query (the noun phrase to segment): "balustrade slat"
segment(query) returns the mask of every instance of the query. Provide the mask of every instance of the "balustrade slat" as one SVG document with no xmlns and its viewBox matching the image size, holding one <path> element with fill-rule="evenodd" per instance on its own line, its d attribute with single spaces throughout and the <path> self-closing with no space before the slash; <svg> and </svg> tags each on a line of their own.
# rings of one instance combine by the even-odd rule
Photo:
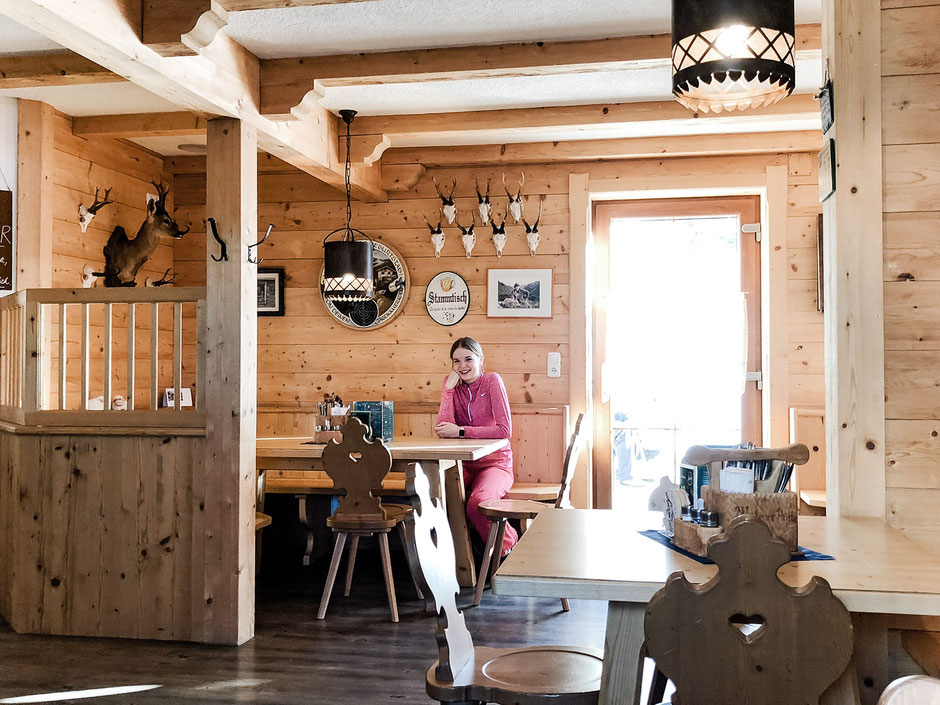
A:
<svg viewBox="0 0 940 705">
<path fill-rule="evenodd" d="M 42 318 L 42 305 L 32 300 L 27 300 L 24 315 L 24 324 L 21 329 L 22 340 L 26 340 L 23 370 L 25 385 L 23 385 L 23 408 L 26 413 L 34 412 L 40 409 L 42 404 L 42 381 L 40 371 L 40 363 L 42 356 L 43 335 Z"/>
<path fill-rule="evenodd" d="M 135 304 L 131 301 L 127 306 L 127 409 L 132 412 L 135 407 L 134 401 L 135 397 L 135 359 L 136 355 L 135 338 Z"/>
<path fill-rule="evenodd" d="M 104 303 L 103 337 L 103 410 L 112 410 L 112 303 Z"/>
<path fill-rule="evenodd" d="M 176 302 L 174 307 L 173 342 L 174 351 L 173 366 L 174 388 L 174 409 L 178 412 L 181 408 L 181 384 L 182 362 L 182 303 Z"/>
<path fill-rule="evenodd" d="M 67 378 L 67 356 L 66 341 L 67 335 L 66 330 L 67 308 L 65 303 L 58 304 L 59 311 L 58 344 L 58 384 L 59 410 L 66 410 Z"/>
<path fill-rule="evenodd" d="M 150 409 L 155 411 L 158 407 L 158 353 L 159 331 L 158 327 L 159 319 L 159 311 L 157 303 L 151 303 L 151 329 L 150 334 L 151 354 L 150 395 Z"/>
<path fill-rule="evenodd" d="M 197 302 L 197 328 L 196 332 L 197 342 L 196 398 L 195 404 L 197 410 L 201 412 L 205 411 L 205 368 L 206 346 L 205 342 L 206 334 L 206 307 L 204 299 Z"/>
<path fill-rule="evenodd" d="M 81 391 L 80 408 L 83 410 L 88 410 L 89 378 L 89 348 L 90 344 L 89 335 L 89 304 L 85 303 L 82 307 L 81 330 L 81 346 L 80 350 L 81 358 L 81 381 L 80 385 Z"/>
</svg>

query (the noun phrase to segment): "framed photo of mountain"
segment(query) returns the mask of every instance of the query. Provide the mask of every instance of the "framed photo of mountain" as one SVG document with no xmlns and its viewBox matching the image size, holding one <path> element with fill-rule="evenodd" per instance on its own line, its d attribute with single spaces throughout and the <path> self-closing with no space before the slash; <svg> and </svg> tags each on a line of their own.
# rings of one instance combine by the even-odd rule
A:
<svg viewBox="0 0 940 705">
<path fill-rule="evenodd" d="M 487 274 L 487 317 L 548 318 L 552 317 L 552 269 L 488 269 Z"/>
</svg>

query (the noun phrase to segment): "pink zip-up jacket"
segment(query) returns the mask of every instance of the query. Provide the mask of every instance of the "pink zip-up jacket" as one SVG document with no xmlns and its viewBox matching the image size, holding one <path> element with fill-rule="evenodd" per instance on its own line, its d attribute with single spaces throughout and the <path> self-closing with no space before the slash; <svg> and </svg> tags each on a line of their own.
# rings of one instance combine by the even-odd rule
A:
<svg viewBox="0 0 940 705">
<path fill-rule="evenodd" d="M 512 438 L 512 425 L 507 393 L 501 377 L 495 373 L 484 373 L 473 383 L 469 385 L 461 382 L 453 389 L 446 389 L 446 377 L 442 386 L 441 399 L 437 422 L 448 422 L 465 427 L 465 438 L 487 439 Z M 511 450 L 508 446 L 477 461 L 464 461 L 464 468 L 471 469 L 499 465 L 512 472 L 513 462 Z"/>
</svg>

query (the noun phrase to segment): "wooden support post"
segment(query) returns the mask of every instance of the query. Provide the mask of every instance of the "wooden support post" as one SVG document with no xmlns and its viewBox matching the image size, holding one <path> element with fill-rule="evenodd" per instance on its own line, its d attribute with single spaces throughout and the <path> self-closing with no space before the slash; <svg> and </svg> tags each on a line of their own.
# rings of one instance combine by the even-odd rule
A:
<svg viewBox="0 0 940 705">
<path fill-rule="evenodd" d="M 789 389 L 787 357 L 789 352 L 787 287 L 789 264 L 786 244 L 787 222 L 787 166 L 766 166 L 766 197 L 761 219 L 766 231 L 762 239 L 761 266 L 761 326 L 763 385 L 762 396 L 763 442 L 766 447 L 780 447 L 789 443 Z"/>
<path fill-rule="evenodd" d="M 825 337 L 826 381 L 827 511 L 830 515 L 885 517 L 885 350 L 884 333 L 881 53 L 881 11 L 878 3 L 857 3 L 852 0 L 825 0 L 823 7 L 823 56 L 834 84 L 834 125 L 825 136 L 835 140 L 835 192 L 824 204 Z"/>
<path fill-rule="evenodd" d="M 104 303 L 103 337 L 103 410 L 112 410 L 112 303 Z"/>
<path fill-rule="evenodd" d="M 590 211 L 589 177 L 587 173 L 569 174 L 569 226 L 571 241 L 569 265 L 572 274 L 571 281 L 581 283 L 577 286 L 572 286 L 570 296 L 570 313 L 571 317 L 569 347 L 570 353 L 570 369 L 569 396 L 570 414 L 575 417 L 583 411 L 590 419 L 589 405 L 591 400 L 589 383 L 592 365 L 591 306 L 594 297 L 588 293 L 587 267 Z M 593 481 L 592 452 L 581 453 L 571 488 L 572 503 L 579 508 L 593 508 Z M 566 437 L 571 431 L 566 425 Z"/>
<path fill-rule="evenodd" d="M 205 482 L 212 490 L 205 503 L 206 547 L 205 563 L 206 631 L 200 640 L 218 643 L 239 644 L 251 638 L 254 631 L 254 552 L 257 361 L 256 266 L 246 262 L 247 246 L 257 241 L 257 136 L 254 128 L 236 119 L 224 118 L 208 122 L 207 187 L 206 213 L 217 221 L 220 237 L 228 244 L 228 260 L 207 262 L 206 326 L 202 333 L 206 341 L 206 404 L 207 450 Z"/>
<path fill-rule="evenodd" d="M 52 106 L 41 102 L 21 99 L 18 103 L 18 166 L 16 259 L 17 289 L 51 287 L 52 283 L 54 139 L 54 111 Z"/>
<path fill-rule="evenodd" d="M 66 345 L 67 333 L 67 307 L 65 303 L 59 304 L 58 347 L 58 383 L 59 409 L 64 411 L 67 407 L 67 349 Z"/>
</svg>

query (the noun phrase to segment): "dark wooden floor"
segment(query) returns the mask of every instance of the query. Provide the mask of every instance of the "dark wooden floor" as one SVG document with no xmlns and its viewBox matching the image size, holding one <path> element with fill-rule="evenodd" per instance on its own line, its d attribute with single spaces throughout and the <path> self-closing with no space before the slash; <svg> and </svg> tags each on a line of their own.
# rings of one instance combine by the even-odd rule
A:
<svg viewBox="0 0 940 705">
<path fill-rule="evenodd" d="M 322 558 L 309 568 L 285 567 L 280 557 L 265 555 L 264 572 L 258 582 L 255 638 L 239 648 L 122 640 L 23 636 L 15 634 L 0 620 L 0 703 L 11 697 L 118 686 L 156 684 L 161 687 L 140 693 L 58 702 L 139 704 L 160 703 L 308 703 L 330 705 L 374 703 L 430 704 L 424 687 L 425 672 L 437 655 L 435 638 L 436 621 L 417 600 L 401 552 L 393 554 L 401 617 L 399 624 L 389 622 L 377 551 L 362 550 L 350 598 L 342 598 L 342 585 L 336 587 L 326 620 L 314 619 L 328 563 Z M 476 643 L 494 646 L 547 643 L 565 643 L 602 647 L 607 604 L 574 599 L 571 613 L 562 613 L 558 600 L 503 597 L 486 592 L 482 606 L 465 610 L 466 620 Z M 472 596 L 467 590 L 462 603 L 472 604 Z"/>
</svg>

